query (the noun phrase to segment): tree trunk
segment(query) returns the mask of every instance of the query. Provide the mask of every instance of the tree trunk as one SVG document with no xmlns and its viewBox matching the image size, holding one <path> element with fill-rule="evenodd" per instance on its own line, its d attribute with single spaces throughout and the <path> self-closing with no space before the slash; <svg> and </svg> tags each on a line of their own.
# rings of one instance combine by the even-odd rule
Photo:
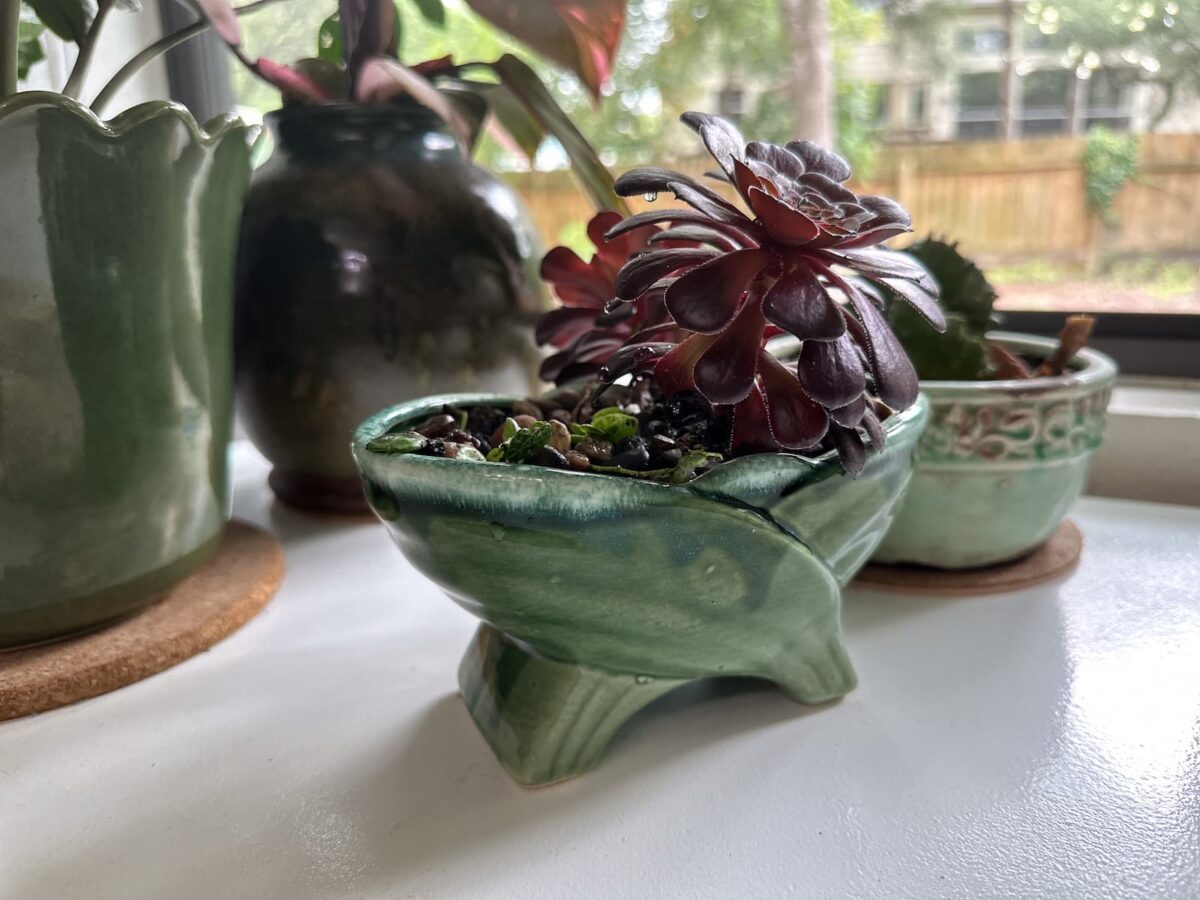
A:
<svg viewBox="0 0 1200 900">
<path fill-rule="evenodd" d="M 1003 141 L 1011 141 L 1020 138 L 1018 113 L 1020 108 L 1020 83 L 1016 72 L 1015 45 L 1016 13 L 1013 0 L 1003 0 L 1002 6 L 1003 16 L 1004 40 L 1000 90 L 1001 107 L 1000 136 Z"/>
<path fill-rule="evenodd" d="M 836 138 L 834 118 L 834 80 L 828 0 L 778 0 L 789 48 L 791 106 L 794 111 L 797 136 L 831 148 Z"/>
</svg>

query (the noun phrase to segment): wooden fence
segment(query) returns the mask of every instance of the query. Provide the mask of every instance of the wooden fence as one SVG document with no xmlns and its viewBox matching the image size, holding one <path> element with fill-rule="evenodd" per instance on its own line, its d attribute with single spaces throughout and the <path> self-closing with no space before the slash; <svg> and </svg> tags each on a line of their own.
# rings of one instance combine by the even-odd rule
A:
<svg viewBox="0 0 1200 900">
<path fill-rule="evenodd" d="M 1101 237 L 1106 253 L 1192 255 L 1200 253 L 1200 134 L 1145 136 L 1141 140 L 1139 176 L 1123 188 L 1114 207 L 1119 224 L 1105 233 L 1087 209 L 1082 158 L 1084 139 L 1079 137 L 1000 143 L 951 143 L 884 147 L 871 180 L 853 185 L 858 190 L 894 197 L 911 212 L 918 236 L 930 232 L 958 239 L 967 253 L 995 262 L 1040 257 L 1083 260 L 1095 255 Z M 513 176 L 548 246 L 561 241 L 591 215 L 591 208 L 565 172 L 520 174 Z M 698 177 L 711 162 L 698 159 L 676 165 L 679 170 Z M 634 198 L 634 209 L 647 208 L 644 199 Z M 674 199 L 666 196 L 657 203 L 669 203 Z"/>
</svg>

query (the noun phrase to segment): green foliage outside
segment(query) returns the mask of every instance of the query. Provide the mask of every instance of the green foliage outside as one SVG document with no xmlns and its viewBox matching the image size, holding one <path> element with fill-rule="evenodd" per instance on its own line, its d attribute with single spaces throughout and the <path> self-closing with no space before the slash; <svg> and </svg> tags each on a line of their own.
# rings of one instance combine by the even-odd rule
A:
<svg viewBox="0 0 1200 900">
<path fill-rule="evenodd" d="M 1137 174 L 1138 168 L 1139 141 L 1136 135 L 1114 133 L 1102 127 L 1095 127 L 1089 131 L 1083 155 L 1083 164 L 1085 173 L 1087 202 L 1090 210 L 1096 214 L 1107 224 L 1115 224 L 1116 220 L 1113 208 L 1121 188 Z"/>
<path fill-rule="evenodd" d="M 595 107 L 575 77 L 541 61 L 479 18 L 457 0 L 446 0 L 444 28 L 419 13 L 416 0 L 400 0 L 402 60 L 409 64 L 450 54 L 457 60 L 492 60 L 509 51 L 518 54 L 532 65 L 609 165 L 621 167 L 694 154 L 697 148 L 692 136 L 677 123 L 679 113 L 698 107 L 711 108 L 715 96 L 725 86 L 745 89 L 746 107 L 741 126 L 749 137 L 780 142 L 794 137 L 793 119 L 787 101 L 788 50 L 777 3 L 729 0 L 630 0 L 627 25 L 608 97 Z M 331 0 L 304 3 L 293 0 L 243 20 L 250 52 L 281 61 L 320 54 L 318 33 L 336 7 Z M 875 143 L 870 125 L 875 100 L 869 87 L 838 79 L 839 146 L 858 172 L 865 174 L 874 157 Z M 882 34 L 883 14 L 850 0 L 831 0 L 835 66 L 840 72 L 852 45 Z M 279 106 L 276 92 L 243 71 L 234 70 L 235 91 L 242 105 L 263 113 Z M 522 155 L 486 137 L 477 154 L 483 164 L 502 169 L 522 166 Z M 541 163 L 550 168 L 564 163 L 552 152 L 544 149 Z"/>
</svg>

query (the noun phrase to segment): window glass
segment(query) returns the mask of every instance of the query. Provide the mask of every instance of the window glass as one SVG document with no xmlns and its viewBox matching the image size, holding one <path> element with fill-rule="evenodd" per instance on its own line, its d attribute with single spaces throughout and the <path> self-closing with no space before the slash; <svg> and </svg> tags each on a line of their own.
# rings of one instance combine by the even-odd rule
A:
<svg viewBox="0 0 1200 900">
<path fill-rule="evenodd" d="M 1200 312 L 1200 46 L 1183 4 L 1101 4 L 1086 0 L 1014 5 L 1014 40 L 1009 41 L 995 3 L 887 3 L 829 0 L 836 148 L 851 160 L 858 187 L 895 198 L 913 212 L 917 238 L 931 232 L 957 240 L 995 282 L 1005 309 Z M 782 143 L 797 135 L 793 40 L 777 1 L 756 3 L 707 0 L 629 0 L 626 32 L 608 94 L 595 106 L 574 80 L 480 20 L 462 0 L 446 0 L 447 28 L 437 29 L 420 16 L 418 0 L 398 0 L 403 24 L 402 57 L 409 64 L 451 53 L 458 59 L 494 59 L 509 50 L 531 60 L 559 101 L 616 172 L 641 164 L 669 165 L 700 174 L 707 166 L 677 117 L 688 109 L 720 111 L 735 119 L 747 137 Z M 581 222 L 589 211 L 553 142 L 545 143 L 533 164 L 507 146 L 486 139 L 477 155 L 481 163 L 510 177 L 524 196 L 548 246 L 565 241 L 588 251 Z M 243 19 L 249 54 L 285 61 L 315 55 L 319 25 L 337 8 L 334 0 L 295 0 L 270 6 Z M 278 106 L 278 95 L 235 66 L 232 77 L 241 108 L 251 118 Z M 1016 140 L 1003 141 L 1003 49 L 1012 43 Z M 1169 97 L 1161 85 L 1177 84 Z"/>
</svg>

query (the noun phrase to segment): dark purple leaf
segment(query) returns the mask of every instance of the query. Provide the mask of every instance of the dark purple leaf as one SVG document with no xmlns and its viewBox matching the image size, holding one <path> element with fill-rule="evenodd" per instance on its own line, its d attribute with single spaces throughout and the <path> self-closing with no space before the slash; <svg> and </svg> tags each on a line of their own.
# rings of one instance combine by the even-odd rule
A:
<svg viewBox="0 0 1200 900">
<path fill-rule="evenodd" d="M 748 217 L 740 210 L 722 198 L 711 196 L 712 192 L 684 182 L 671 182 L 668 187 L 681 201 L 716 220 L 738 225 L 749 222 Z"/>
<path fill-rule="evenodd" d="M 691 268 L 715 257 L 717 253 L 711 249 L 699 248 L 668 248 L 650 251 L 635 257 L 625 264 L 616 278 L 615 289 L 616 296 L 625 300 L 634 300 L 661 278 L 683 268 Z"/>
<path fill-rule="evenodd" d="M 775 145 L 760 141 L 751 141 L 745 147 L 745 155 L 748 160 L 764 163 L 772 169 L 790 180 L 798 179 L 806 173 L 803 165 L 796 156 Z"/>
<path fill-rule="evenodd" d="M 740 243 L 756 243 L 758 239 L 765 237 L 765 233 L 753 222 L 746 220 L 736 226 L 712 218 L 691 208 L 666 208 L 659 210 L 650 210 L 627 217 L 606 233 L 605 239 L 609 241 L 633 229 L 664 222 L 676 222 L 698 224 L 712 228 L 728 234 Z"/>
<path fill-rule="evenodd" d="M 851 191 L 832 179 L 818 172 L 808 172 L 799 179 L 798 186 L 803 194 L 805 189 L 814 191 L 831 204 L 854 204 L 857 200 L 857 196 Z"/>
<path fill-rule="evenodd" d="M 820 234 L 820 229 L 811 219 L 757 187 L 751 187 L 747 193 L 747 200 L 759 220 L 773 238 L 781 243 L 789 245 L 805 245 Z"/>
<path fill-rule="evenodd" d="M 860 395 L 855 399 L 845 406 L 829 409 L 829 415 L 834 422 L 848 428 L 857 427 L 863 419 L 867 410 L 867 403 L 865 395 Z"/>
<path fill-rule="evenodd" d="M 667 289 L 666 300 L 667 308 L 678 323 L 684 327 L 700 333 L 713 333 L 719 331 L 733 318 L 742 295 L 750 283 L 772 259 L 767 251 L 756 248 L 736 251 L 722 255 L 682 276 Z"/>
<path fill-rule="evenodd" d="M 767 293 L 764 304 L 765 315 L 772 322 L 802 340 L 826 341 L 836 339 L 845 333 L 846 327 L 842 312 L 808 266 L 797 265 L 786 272 Z"/>
<path fill-rule="evenodd" d="M 829 421 L 826 411 L 803 391 L 795 375 L 765 350 L 760 352 L 759 369 L 767 404 L 769 422 L 773 438 L 782 446 L 791 449 L 805 449 L 817 445 L 829 429 Z"/>
<path fill-rule="evenodd" d="M 852 477 L 857 477 L 865 469 L 866 451 L 863 442 L 856 430 L 843 427 L 833 422 L 830 428 L 830 435 L 834 444 L 843 467 Z"/>
<path fill-rule="evenodd" d="M 626 374 L 633 372 L 643 372 L 652 370 L 656 362 L 675 348 L 676 344 L 668 342 L 652 342 L 627 345 L 616 350 L 605 363 L 600 376 L 603 383 L 611 383 Z"/>
<path fill-rule="evenodd" d="M 649 244 L 654 244 L 674 242 L 689 242 L 707 244 L 724 251 L 731 251 L 739 248 L 738 243 L 731 238 L 705 226 L 690 224 L 669 228 L 663 231 L 659 231 L 649 238 Z"/>
<path fill-rule="evenodd" d="M 840 183 L 849 179 L 852 173 L 848 163 L 840 156 L 810 141 L 789 141 L 784 148 L 802 161 L 806 172 L 816 172 Z"/>
<path fill-rule="evenodd" d="M 916 283 L 930 293 L 937 293 L 938 289 L 936 282 L 928 272 L 918 262 L 908 255 L 892 251 L 879 249 L 869 249 L 850 252 L 827 251 L 826 255 L 837 263 L 867 276 L 879 278 L 890 277 L 903 279 Z"/>
<path fill-rule="evenodd" d="M 801 385 L 812 398 L 828 408 L 842 407 L 861 396 L 866 387 L 865 373 L 852 339 L 845 334 L 833 341 L 804 341 L 797 364 L 797 374 Z"/>
<path fill-rule="evenodd" d="M 698 359 L 716 338 L 711 335 L 693 334 L 660 359 L 654 371 L 656 382 L 663 396 L 668 397 L 681 391 L 695 389 L 693 372 Z"/>
<path fill-rule="evenodd" d="M 736 127 L 726 120 L 713 115 L 697 112 L 685 112 L 681 117 L 681 121 L 699 134 L 707 150 L 729 177 L 733 178 L 733 160 L 742 159 L 745 140 Z"/>
<path fill-rule="evenodd" d="M 929 293 L 921 287 L 906 280 L 893 278 L 884 278 L 880 280 L 899 296 L 906 301 L 939 332 L 946 332 L 946 322 L 943 312 L 938 303 L 937 296 Z"/>
<path fill-rule="evenodd" d="M 341 23 L 343 51 L 351 77 L 356 82 L 361 68 L 370 59 L 381 56 L 395 57 L 397 48 L 396 27 L 397 13 L 394 0 L 339 0 L 339 18 Z"/>
<path fill-rule="evenodd" d="M 620 196 L 653 195 L 667 191 L 677 193 L 671 185 L 676 184 L 686 185 L 714 204 L 736 209 L 716 192 L 681 173 L 658 167 L 641 167 L 630 170 L 618 177 L 615 183 L 615 189 Z"/>
<path fill-rule="evenodd" d="M 563 346 L 573 340 L 593 325 L 596 317 L 596 310 L 577 307 L 560 307 L 546 312 L 539 317 L 535 330 L 535 341 L 539 344 L 554 343 L 559 346 Z"/>
<path fill-rule="evenodd" d="M 745 399 L 754 385 L 758 358 L 765 323 L 760 299 L 752 298 L 698 360 L 694 370 L 694 379 L 697 389 L 714 404 L 733 404 Z"/>
<path fill-rule="evenodd" d="M 875 384 L 875 394 L 888 406 L 898 411 L 905 409 L 915 402 L 918 392 L 918 381 L 916 373 L 906 354 L 883 317 L 872 302 L 848 286 L 851 298 L 851 302 L 861 324 L 867 344 L 866 348 Z"/>
<path fill-rule="evenodd" d="M 878 220 L 878 224 L 894 224 L 903 226 L 907 229 L 911 224 L 911 218 L 908 212 L 899 204 L 889 198 L 875 195 L 863 195 L 858 198 L 858 203 Z"/>
<path fill-rule="evenodd" d="M 872 409 L 868 408 L 865 412 L 861 423 L 871 441 L 872 445 L 876 451 L 883 450 L 885 443 L 885 433 L 876 414 Z"/>
<path fill-rule="evenodd" d="M 782 448 L 771 434 L 767 407 L 760 387 L 756 382 L 746 398 L 735 406 L 732 412 L 732 435 L 731 444 L 733 452 L 738 455 L 766 452 L 776 452 Z"/>
</svg>

